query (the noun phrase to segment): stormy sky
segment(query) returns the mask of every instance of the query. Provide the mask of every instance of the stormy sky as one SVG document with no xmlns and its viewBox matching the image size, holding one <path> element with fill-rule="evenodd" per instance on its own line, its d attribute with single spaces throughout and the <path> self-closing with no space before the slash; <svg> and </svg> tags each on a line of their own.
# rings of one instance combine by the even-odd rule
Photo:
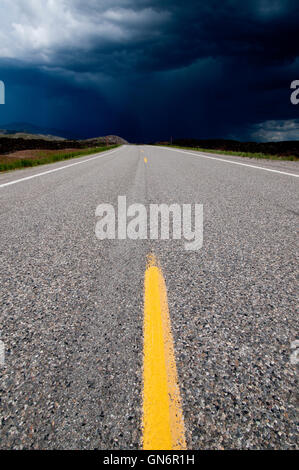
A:
<svg viewBox="0 0 299 470">
<path fill-rule="evenodd" d="M 215 138 L 234 138 L 242 140 L 299 140 L 299 107 L 290 103 L 290 83 L 299 78 L 299 0 L 48 0 L 0 0 L 0 78 L 6 85 L 6 104 L 0 106 L 0 127 L 7 123 L 24 122 L 47 128 L 61 130 L 67 135 L 75 137 L 89 137 L 97 135 L 116 134 L 135 142 L 159 140 L 174 137 Z"/>
</svg>

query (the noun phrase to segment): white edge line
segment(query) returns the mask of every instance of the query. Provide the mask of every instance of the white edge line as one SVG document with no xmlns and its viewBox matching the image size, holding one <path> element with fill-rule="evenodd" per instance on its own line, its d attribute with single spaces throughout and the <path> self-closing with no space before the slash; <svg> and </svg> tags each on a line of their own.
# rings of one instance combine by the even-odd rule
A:
<svg viewBox="0 0 299 470">
<path fill-rule="evenodd" d="M 111 151 L 104 151 L 103 154 L 98 155 L 100 154 L 95 153 L 93 157 L 87 159 L 79 162 L 72 163 L 68 165 L 64 165 L 64 166 L 36 174 L 26 177 L 11 181 L 6 183 L 0 184 L 0 188 L 16 184 L 20 182 L 25 181 L 41 176 L 55 172 L 68 168 L 73 166 L 82 164 L 92 160 L 98 159 L 111 154 L 119 150 L 120 150 L 121 147 Z"/>
<path fill-rule="evenodd" d="M 219 161 L 233 164 L 243 166 L 249 167 L 261 170 L 277 173 L 295 177 L 298 178 L 299 176 L 298 174 L 295 174 L 267 168 L 254 165 L 247 164 L 239 162 L 236 162 L 220 158 L 208 156 L 200 153 L 194 153 L 183 150 L 170 148 L 166 147 L 161 147 L 159 146 L 158 148 L 172 151 L 184 153 L 205 158 Z"/>
</svg>

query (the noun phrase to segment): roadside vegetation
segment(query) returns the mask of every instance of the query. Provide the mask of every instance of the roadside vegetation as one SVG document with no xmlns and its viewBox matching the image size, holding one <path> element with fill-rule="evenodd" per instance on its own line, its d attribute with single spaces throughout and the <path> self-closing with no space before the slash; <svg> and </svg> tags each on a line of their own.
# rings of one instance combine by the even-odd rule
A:
<svg viewBox="0 0 299 470">
<path fill-rule="evenodd" d="M 173 145 L 168 145 L 162 144 L 164 146 L 189 150 L 199 151 L 207 153 L 226 155 L 246 157 L 250 158 L 263 159 L 277 160 L 284 161 L 299 161 L 298 157 L 294 155 L 280 155 L 260 153 L 234 151 L 224 150 L 211 149 L 196 147 L 188 147 Z"/>
<path fill-rule="evenodd" d="M 91 148 L 87 148 L 78 150 L 62 150 L 58 151 L 40 150 L 39 151 L 33 150 L 29 156 L 28 154 L 28 150 L 24 152 L 21 151 L 16 154 L 6 155 L 0 155 L 0 172 L 37 166 L 40 165 L 53 163 L 78 157 L 86 156 L 97 153 L 112 149 L 117 147 L 120 145 L 113 145 L 109 146 L 104 146 Z M 25 153 L 27 155 L 22 157 L 21 153 Z"/>
</svg>

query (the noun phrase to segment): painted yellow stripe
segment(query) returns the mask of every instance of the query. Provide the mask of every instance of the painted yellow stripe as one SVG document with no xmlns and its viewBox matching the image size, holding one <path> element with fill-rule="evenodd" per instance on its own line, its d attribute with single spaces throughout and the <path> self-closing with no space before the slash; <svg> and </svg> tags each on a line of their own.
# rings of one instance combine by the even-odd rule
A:
<svg viewBox="0 0 299 470">
<path fill-rule="evenodd" d="M 146 157 L 144 159 L 145 164 L 146 162 L 147 164 L 147 160 L 148 161 Z"/>
<path fill-rule="evenodd" d="M 144 358 L 143 383 L 143 450 L 173 450 L 186 449 L 185 432 L 180 394 L 178 382 L 173 341 L 168 307 L 166 286 L 161 270 L 157 265 L 155 258 L 151 254 L 145 274 L 144 326 Z"/>
</svg>

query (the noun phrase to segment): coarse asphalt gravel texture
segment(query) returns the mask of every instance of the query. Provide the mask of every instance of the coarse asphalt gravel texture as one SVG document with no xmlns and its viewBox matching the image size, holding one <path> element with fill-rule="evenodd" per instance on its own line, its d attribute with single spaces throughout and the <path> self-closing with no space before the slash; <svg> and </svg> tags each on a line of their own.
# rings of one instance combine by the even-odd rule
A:
<svg viewBox="0 0 299 470">
<path fill-rule="evenodd" d="M 296 226 L 298 222 L 298 179 L 294 177 L 191 155 L 184 151 L 156 147 L 127 145 L 84 163 L 5 187 L 1 184 L 84 160 L 90 156 L 46 166 L 0 174 L 0 192 L 1 339 L 5 345 L 5 366 L 0 367 L 1 421 L 1 449 L 141 449 L 143 334 L 143 285 L 147 254 L 154 251 L 163 271 L 166 282 L 188 445 L 189 449 L 294 449 L 299 447 L 296 423 L 296 366 L 290 362 L 291 342 L 298 338 L 296 303 L 296 276 L 298 269 L 296 254 Z M 178 241 L 111 240 L 99 241 L 95 235 L 95 208 L 101 203 L 117 204 L 118 195 L 126 195 L 128 203 L 202 203 L 204 210 L 204 242 L 201 250 L 190 252 Z M 298 163 L 257 160 L 223 156 L 226 160 L 299 174 Z"/>
</svg>

